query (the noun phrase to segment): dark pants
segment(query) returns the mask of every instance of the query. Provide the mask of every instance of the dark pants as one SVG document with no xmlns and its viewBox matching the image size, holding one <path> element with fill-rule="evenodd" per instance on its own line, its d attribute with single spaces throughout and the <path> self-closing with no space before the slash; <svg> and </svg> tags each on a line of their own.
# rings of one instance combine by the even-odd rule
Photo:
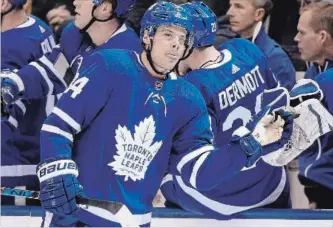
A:
<svg viewBox="0 0 333 228">
<path fill-rule="evenodd" d="M 333 209 L 333 190 L 326 187 L 307 178 L 303 176 L 299 176 L 300 183 L 305 186 L 304 190 L 305 194 L 307 197 L 310 203 L 316 203 L 318 209 Z"/>
</svg>

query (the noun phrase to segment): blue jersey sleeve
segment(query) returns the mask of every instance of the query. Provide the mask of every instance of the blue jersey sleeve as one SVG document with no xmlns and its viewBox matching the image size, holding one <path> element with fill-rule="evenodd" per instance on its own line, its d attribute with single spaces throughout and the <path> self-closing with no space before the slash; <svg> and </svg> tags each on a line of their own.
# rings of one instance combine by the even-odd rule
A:
<svg viewBox="0 0 333 228">
<path fill-rule="evenodd" d="M 69 65 L 59 46 L 56 46 L 51 53 L 43 56 L 35 61 L 28 64 L 20 69 L 17 73 L 24 85 L 23 99 L 40 99 L 45 97 L 49 95 L 62 93 L 67 87 L 69 83 L 73 77 L 69 69 Z"/>
<path fill-rule="evenodd" d="M 23 99 L 37 99 L 44 98 L 49 95 L 60 94 L 66 89 L 76 73 L 76 68 L 70 65 L 72 61 L 77 56 L 84 41 L 85 36 L 80 31 L 72 22 L 63 30 L 60 44 L 54 47 L 51 53 L 46 54 L 38 59 L 35 59 L 27 65 L 19 69 L 17 73 L 23 82 L 25 89 L 23 95 Z"/>
<path fill-rule="evenodd" d="M 6 151 L 12 151 L 9 149 L 13 144 L 13 140 L 15 133 L 17 130 L 20 123 L 24 117 L 26 110 L 26 101 L 22 101 L 20 100 L 15 102 L 12 106 L 10 110 L 8 110 L 8 116 L 2 116 L 1 121 L 1 134 L 2 132 L 1 138 L 2 142 L 1 143 L 2 148 Z"/>
<path fill-rule="evenodd" d="M 188 184 L 199 190 L 207 190 L 212 188 L 221 182 L 230 178 L 244 167 L 247 161 L 247 158 L 245 153 L 238 144 L 229 144 L 217 149 L 213 147 L 213 138 L 208 114 L 203 97 L 198 101 L 200 104 L 200 109 L 193 108 L 192 110 L 196 110 L 194 117 L 178 132 L 173 147 L 173 154 L 171 158 L 171 164 L 175 165 L 174 169 L 171 172 L 182 176 L 183 180 Z"/>
<path fill-rule="evenodd" d="M 98 52 L 85 59 L 80 72 L 79 70 L 78 76 L 71 84 L 60 99 L 50 115 L 44 123 L 41 132 L 41 160 L 50 157 L 55 157 L 59 155 L 70 157 L 74 138 L 78 134 L 87 127 L 103 108 L 106 102 L 112 93 L 114 80 L 110 81 L 110 77 L 113 75 L 106 65 Z"/>
</svg>

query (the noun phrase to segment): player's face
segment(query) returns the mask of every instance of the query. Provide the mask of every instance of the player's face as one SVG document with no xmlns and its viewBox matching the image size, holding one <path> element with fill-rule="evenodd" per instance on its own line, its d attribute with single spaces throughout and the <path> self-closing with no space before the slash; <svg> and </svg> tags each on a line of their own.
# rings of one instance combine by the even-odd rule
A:
<svg viewBox="0 0 333 228">
<path fill-rule="evenodd" d="M 257 10 L 251 0 L 230 0 L 230 5 L 227 14 L 229 17 L 231 27 L 232 31 L 238 34 L 240 34 L 244 31 L 249 29 L 253 27 L 258 22 L 255 20 L 256 10 Z"/>
<path fill-rule="evenodd" d="M 88 24 L 92 17 L 92 11 L 94 4 L 93 5 L 93 0 L 75 0 L 74 3 L 76 16 L 75 14 L 75 20 L 74 22 L 76 26 L 77 27 L 81 29 L 82 29 Z"/>
<path fill-rule="evenodd" d="M 186 46 L 185 48 L 186 37 L 187 33 L 185 29 L 179 27 L 173 26 L 160 26 L 157 30 L 154 36 L 153 41 L 153 47 L 151 52 L 152 58 L 154 62 L 158 66 L 162 67 L 166 70 L 172 70 L 175 66 L 178 63 L 179 59 L 183 57 Z"/>
<path fill-rule="evenodd" d="M 297 28 L 298 32 L 295 38 L 295 40 L 298 44 L 298 48 L 300 52 L 301 56 L 301 59 L 305 61 L 310 61 L 314 62 L 323 55 L 324 43 L 323 43 L 321 35 L 319 31 L 315 31 L 311 25 L 311 21 L 312 15 L 311 11 L 306 11 L 301 14 Z"/>
</svg>

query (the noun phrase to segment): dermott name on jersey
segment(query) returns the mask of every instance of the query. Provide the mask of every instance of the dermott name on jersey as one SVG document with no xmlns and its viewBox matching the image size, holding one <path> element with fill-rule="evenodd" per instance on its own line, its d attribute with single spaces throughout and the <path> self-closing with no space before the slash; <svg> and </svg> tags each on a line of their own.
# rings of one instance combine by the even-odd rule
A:
<svg viewBox="0 0 333 228">
<path fill-rule="evenodd" d="M 241 99 L 255 91 L 260 85 L 265 83 L 264 79 L 261 74 L 259 70 L 259 66 L 257 64 L 255 67 L 239 79 L 235 80 L 230 86 L 223 90 L 218 94 L 219 98 L 220 109 L 222 110 L 230 106 L 231 106 L 235 105 L 237 101 Z"/>
</svg>

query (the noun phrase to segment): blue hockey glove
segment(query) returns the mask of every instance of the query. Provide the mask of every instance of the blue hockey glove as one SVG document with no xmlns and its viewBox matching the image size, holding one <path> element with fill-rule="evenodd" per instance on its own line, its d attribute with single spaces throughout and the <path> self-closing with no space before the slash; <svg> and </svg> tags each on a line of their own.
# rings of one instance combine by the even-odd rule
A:
<svg viewBox="0 0 333 228">
<path fill-rule="evenodd" d="M 84 195 L 82 187 L 79 183 L 77 178 L 78 174 L 78 169 L 76 164 L 73 160 L 69 159 L 56 159 L 50 158 L 40 163 L 37 167 L 37 175 L 39 179 L 40 183 L 40 201 L 43 208 L 47 211 L 60 215 L 69 215 L 76 216 L 79 209 L 76 202 L 75 197 L 79 195 L 82 196 Z"/>
<path fill-rule="evenodd" d="M 286 88 L 282 87 L 278 87 L 273 89 L 265 90 L 263 94 L 262 92 L 261 99 L 261 105 L 257 107 L 256 108 L 256 113 L 258 113 L 261 109 L 261 108 L 266 106 L 270 106 L 271 112 L 274 112 L 274 110 L 278 110 L 282 108 L 288 107 L 290 105 L 290 101 L 289 92 Z M 259 98 L 256 99 L 260 99 L 260 96 Z"/>
<path fill-rule="evenodd" d="M 248 158 L 248 162 L 246 165 L 247 168 L 255 164 L 260 157 L 277 150 L 281 148 L 290 138 L 292 133 L 293 117 L 291 114 L 282 110 L 278 111 L 273 114 L 269 114 L 271 106 L 267 106 L 258 113 L 258 114 L 254 116 L 250 122 L 245 126 L 243 126 L 235 130 L 233 134 L 233 138 L 232 142 L 238 142 L 241 146 L 245 152 Z"/>
<path fill-rule="evenodd" d="M 1 79 L 1 101 L 4 103 L 2 104 L 5 108 L 5 106 L 13 104 L 16 101 L 22 97 L 22 94 L 24 90 L 24 86 L 22 81 L 18 75 L 17 74 L 10 71 L 1 71 L 0 75 Z"/>
<path fill-rule="evenodd" d="M 320 101 L 323 99 L 324 95 L 317 82 L 313 80 L 309 79 L 300 79 L 296 84 L 290 92 L 290 97 L 291 101 L 290 103 L 292 107 L 294 107 L 306 100 L 314 98 L 314 99 L 318 99 Z"/>
</svg>

